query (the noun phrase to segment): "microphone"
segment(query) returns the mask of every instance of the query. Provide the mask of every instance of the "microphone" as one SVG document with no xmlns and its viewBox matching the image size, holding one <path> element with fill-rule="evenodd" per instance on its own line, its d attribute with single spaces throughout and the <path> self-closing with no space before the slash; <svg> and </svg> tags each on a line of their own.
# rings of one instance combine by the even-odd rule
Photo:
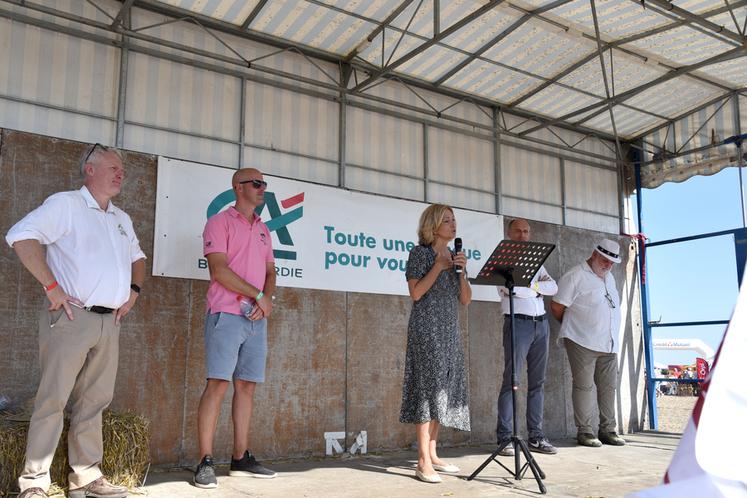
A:
<svg viewBox="0 0 747 498">
<path fill-rule="evenodd" d="M 462 251 L 462 239 L 458 237 L 454 239 L 454 251 L 457 253 Z M 455 265 L 455 270 L 457 274 L 462 273 L 462 267 L 458 265 Z"/>
</svg>

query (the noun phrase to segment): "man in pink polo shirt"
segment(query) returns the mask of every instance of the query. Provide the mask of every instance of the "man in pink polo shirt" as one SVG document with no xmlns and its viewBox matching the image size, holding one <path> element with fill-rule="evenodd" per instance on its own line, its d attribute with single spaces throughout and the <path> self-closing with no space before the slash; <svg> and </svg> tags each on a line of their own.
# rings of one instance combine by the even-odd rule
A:
<svg viewBox="0 0 747 498">
<path fill-rule="evenodd" d="M 248 450 L 250 423 L 255 385 L 264 381 L 267 350 L 267 318 L 271 313 L 276 278 L 270 232 L 254 210 L 264 202 L 264 193 L 267 186 L 260 171 L 250 168 L 236 171 L 231 180 L 237 204 L 209 218 L 203 233 L 203 250 L 208 262 L 211 279 L 207 295 L 207 311 L 205 327 L 205 341 L 207 372 L 207 384 L 201 398 L 198 410 L 198 432 L 201 460 L 197 467 L 194 478 L 194 485 L 201 488 L 216 488 L 217 484 L 212 456 L 214 435 L 222 401 L 230 382 L 234 383 L 232 410 L 234 430 L 233 452 L 229 475 L 274 478 L 276 473 L 262 466 Z M 242 298 L 257 305 L 248 317 L 243 315 L 239 305 Z"/>
</svg>

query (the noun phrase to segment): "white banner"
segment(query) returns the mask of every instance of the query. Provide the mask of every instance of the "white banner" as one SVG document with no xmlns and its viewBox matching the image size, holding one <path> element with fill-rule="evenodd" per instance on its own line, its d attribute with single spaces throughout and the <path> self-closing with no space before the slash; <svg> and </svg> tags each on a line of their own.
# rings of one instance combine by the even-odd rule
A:
<svg viewBox="0 0 747 498">
<path fill-rule="evenodd" d="M 417 242 L 418 219 L 427 204 L 359 193 L 265 175 L 268 186 L 260 215 L 271 231 L 279 286 L 370 293 L 408 295 L 404 273 L 409 251 Z M 153 267 L 153 275 L 208 280 L 207 262 L 202 253 L 202 232 L 207 218 L 233 204 L 236 200 L 230 182 L 235 170 L 159 157 Z M 457 230 L 467 254 L 469 274 L 475 276 L 503 236 L 501 216 L 456 209 Z M 499 295 L 495 288 L 473 285 L 473 299 L 499 301 Z"/>
</svg>

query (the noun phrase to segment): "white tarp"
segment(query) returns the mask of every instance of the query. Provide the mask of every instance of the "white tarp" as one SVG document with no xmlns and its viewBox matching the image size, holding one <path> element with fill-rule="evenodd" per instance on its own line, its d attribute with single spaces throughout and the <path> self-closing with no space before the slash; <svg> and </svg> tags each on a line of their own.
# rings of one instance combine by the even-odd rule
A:
<svg viewBox="0 0 747 498">
<path fill-rule="evenodd" d="M 417 242 L 418 219 L 427 204 L 352 192 L 346 190 L 264 175 L 268 185 L 260 215 L 272 233 L 279 286 L 385 294 L 404 295 L 408 293 L 404 273 L 409 251 Z M 202 233 L 207 217 L 235 203 L 230 179 L 235 170 L 159 157 L 153 268 L 153 275 L 208 280 L 209 275 L 202 251 Z M 455 209 L 458 226 L 458 236 L 462 237 L 470 275 L 476 275 L 503 236 L 502 216 Z M 473 299 L 497 301 L 499 297 L 495 287 L 473 286 Z"/>
</svg>

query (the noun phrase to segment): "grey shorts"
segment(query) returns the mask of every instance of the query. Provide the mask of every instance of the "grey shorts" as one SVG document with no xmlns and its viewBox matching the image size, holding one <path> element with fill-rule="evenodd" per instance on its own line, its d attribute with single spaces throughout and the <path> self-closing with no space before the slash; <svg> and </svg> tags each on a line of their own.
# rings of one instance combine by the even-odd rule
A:
<svg viewBox="0 0 747 498">
<path fill-rule="evenodd" d="M 267 322 L 265 318 L 255 321 L 248 320 L 242 316 L 223 312 L 206 315 L 205 324 L 205 348 L 207 371 L 207 378 L 212 379 L 230 380 L 235 379 L 253 382 L 264 382 L 267 351 Z"/>
</svg>

